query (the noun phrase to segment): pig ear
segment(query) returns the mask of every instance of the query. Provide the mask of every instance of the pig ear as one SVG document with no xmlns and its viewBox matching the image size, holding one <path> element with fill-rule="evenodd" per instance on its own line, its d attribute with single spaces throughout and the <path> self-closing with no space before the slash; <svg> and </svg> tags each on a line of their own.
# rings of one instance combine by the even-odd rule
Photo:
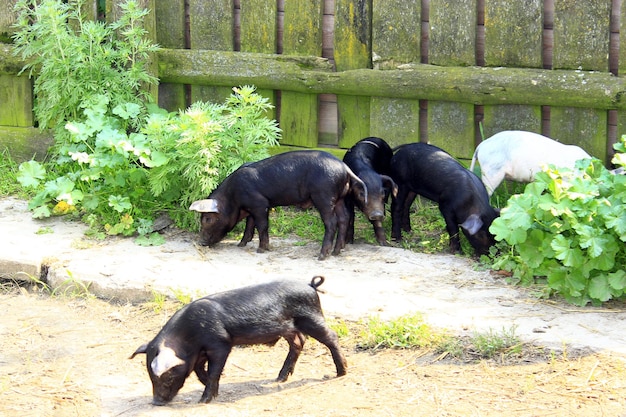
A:
<svg viewBox="0 0 626 417">
<path fill-rule="evenodd" d="M 460 226 L 467 231 L 470 235 L 474 235 L 483 226 L 483 222 L 478 214 L 471 214 Z"/>
<path fill-rule="evenodd" d="M 176 366 L 181 365 L 185 363 L 181 358 L 177 357 L 173 349 L 166 347 L 162 347 L 159 352 L 159 353 L 153 360 L 151 364 L 151 368 L 155 376 L 159 377 L 169 370 Z"/>
<path fill-rule="evenodd" d="M 381 175 L 382 182 L 384 187 L 389 189 L 390 190 L 393 197 L 396 197 L 398 192 L 398 187 L 396 183 L 394 182 L 392 178 L 386 175 Z"/>
<path fill-rule="evenodd" d="M 133 359 L 137 354 L 144 354 L 147 352 L 147 348 L 148 344 L 147 343 L 142 345 L 129 357 L 129 359 Z"/>
<path fill-rule="evenodd" d="M 202 200 L 194 201 L 190 206 L 189 210 L 200 212 L 212 212 L 217 213 L 219 212 L 218 208 L 218 204 L 217 200 L 213 199 L 206 199 Z"/>
</svg>

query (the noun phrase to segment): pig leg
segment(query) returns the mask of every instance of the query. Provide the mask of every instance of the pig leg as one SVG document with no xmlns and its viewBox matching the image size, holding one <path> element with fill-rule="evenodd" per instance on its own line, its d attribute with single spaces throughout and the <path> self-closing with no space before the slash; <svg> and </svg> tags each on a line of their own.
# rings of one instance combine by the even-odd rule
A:
<svg viewBox="0 0 626 417">
<path fill-rule="evenodd" d="M 253 216 L 250 215 L 246 217 L 246 224 L 244 233 L 242 238 L 238 245 L 240 247 L 244 247 L 247 243 L 251 241 L 254 235 L 255 222 Z"/>
<path fill-rule="evenodd" d="M 442 209 L 440 205 L 440 211 L 445 220 L 447 233 L 449 234 L 449 246 L 450 252 L 455 253 L 460 253 L 461 251 L 458 222 L 457 223 L 455 213 L 448 209 Z"/>
<path fill-rule="evenodd" d="M 308 318 L 299 320 L 297 326 L 301 332 L 312 337 L 319 342 L 327 346 L 331 353 L 336 369 L 338 377 L 346 375 L 347 362 L 340 348 L 337 334 L 326 325 L 322 316 L 317 320 Z"/>
<path fill-rule="evenodd" d="M 350 244 L 354 243 L 354 232 L 355 212 L 355 208 L 354 203 L 351 198 L 346 198 L 345 202 L 348 215 L 348 224 L 346 233 L 346 237 L 345 241 Z"/>
<path fill-rule="evenodd" d="M 481 179 L 487 191 L 489 198 L 493 194 L 496 188 L 501 184 L 505 177 L 505 174 L 503 168 L 501 168 L 496 172 L 481 172 Z"/>
<path fill-rule="evenodd" d="M 337 218 L 332 207 L 320 206 L 316 205 L 321 217 L 325 227 L 325 232 L 319 257 L 318 258 L 319 260 L 323 260 L 327 258 L 330 253 L 331 247 L 337 231 Z"/>
<path fill-rule="evenodd" d="M 401 230 L 403 225 L 404 219 L 404 215 L 405 211 L 404 207 L 410 194 L 410 192 L 406 186 L 404 186 L 399 189 L 398 195 L 392 199 L 391 209 L 392 219 L 392 239 L 399 242 L 402 240 L 402 235 Z"/>
<path fill-rule="evenodd" d="M 337 219 L 338 227 L 337 235 L 335 245 L 333 252 L 333 255 L 338 255 L 345 246 L 348 226 L 349 214 L 344 199 L 340 199 L 335 205 L 334 211 Z"/>
<path fill-rule="evenodd" d="M 206 357 L 203 357 L 197 362 L 194 368 L 194 373 L 195 371 L 196 375 L 202 384 L 206 386 L 209 382 L 208 372 L 206 367 L 207 361 Z"/>
<path fill-rule="evenodd" d="M 277 382 L 284 382 L 288 380 L 289 375 L 293 374 L 296 362 L 303 348 L 305 342 L 305 338 L 303 334 L 298 331 L 290 333 L 283 336 L 288 343 L 290 347 L 289 352 L 281 369 L 277 378 Z"/>
<path fill-rule="evenodd" d="M 263 208 L 251 212 L 251 214 L 248 218 L 252 217 L 252 224 L 251 228 L 256 227 L 259 237 L 259 246 L 257 250 L 258 253 L 262 253 L 269 250 L 269 223 L 268 214 L 269 210 L 268 207 L 261 207 Z M 248 221 L 247 220 L 246 226 L 246 230 L 244 234 L 244 238 L 249 232 L 251 240 L 254 231 L 248 232 Z"/>
<path fill-rule="evenodd" d="M 371 223 L 373 227 L 377 242 L 382 246 L 386 246 L 387 245 L 384 227 L 383 228 L 382 221 L 378 220 L 372 220 Z"/>
<path fill-rule="evenodd" d="M 199 402 L 202 403 L 209 403 L 213 398 L 217 397 L 219 388 L 219 381 L 224 367 L 231 350 L 231 346 L 227 344 L 222 344 L 215 349 L 207 353 L 208 363 L 208 380 L 203 393 Z"/>
<path fill-rule="evenodd" d="M 409 191 L 406 197 L 405 201 L 403 205 L 402 220 L 402 229 L 407 232 L 409 232 L 412 230 L 410 220 L 410 210 L 413 203 L 417 196 L 418 195 L 414 192 Z"/>
</svg>

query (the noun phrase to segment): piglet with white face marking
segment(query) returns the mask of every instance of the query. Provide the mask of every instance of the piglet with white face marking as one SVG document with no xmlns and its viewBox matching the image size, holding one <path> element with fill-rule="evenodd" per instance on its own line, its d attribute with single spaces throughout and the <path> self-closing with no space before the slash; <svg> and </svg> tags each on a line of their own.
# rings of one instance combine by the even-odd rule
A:
<svg viewBox="0 0 626 417">
<path fill-rule="evenodd" d="M 131 357 L 144 352 L 147 356 L 147 368 L 153 387 L 153 405 L 163 405 L 172 400 L 182 387 L 187 377 L 193 372 L 206 387 L 199 402 L 209 403 L 218 393 L 220 376 L 233 345 L 267 344 L 273 345 L 282 337 L 290 344 L 289 352 L 276 380 L 284 382 L 292 372 L 308 335 L 329 347 L 339 377 L 346 374 L 346 361 L 339 347 L 337 334 L 326 325 L 316 289 L 325 281 L 323 277 L 315 276 L 309 284 L 295 281 L 276 281 L 215 294 L 197 300 L 185 306 L 175 313 L 152 341 L 139 347 Z"/>
</svg>

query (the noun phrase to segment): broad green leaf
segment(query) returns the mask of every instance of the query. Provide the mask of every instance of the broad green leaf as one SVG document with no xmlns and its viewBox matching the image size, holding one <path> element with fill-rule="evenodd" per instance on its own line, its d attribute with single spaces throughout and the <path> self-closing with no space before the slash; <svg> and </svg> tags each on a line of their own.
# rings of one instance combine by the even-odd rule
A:
<svg viewBox="0 0 626 417">
<path fill-rule="evenodd" d="M 42 165 L 36 161 L 32 160 L 30 161 L 24 162 L 19 166 L 18 170 L 17 179 L 23 187 L 37 187 L 45 177 L 46 172 Z"/>
<path fill-rule="evenodd" d="M 99 204 L 99 199 L 97 195 L 91 194 L 87 194 L 89 195 L 85 195 L 82 202 L 82 206 L 87 210 L 92 211 L 96 210 Z"/>
<path fill-rule="evenodd" d="M 117 115 L 127 120 L 137 117 L 141 111 L 141 107 L 137 103 L 130 103 L 121 104 L 112 109 L 112 113 Z"/>
<path fill-rule="evenodd" d="M 111 195 L 108 199 L 108 203 L 110 207 L 117 211 L 121 213 L 130 210 L 132 207 L 132 205 L 129 198 L 124 196 L 115 195 Z"/>
<path fill-rule="evenodd" d="M 611 289 L 609 285 L 607 276 L 603 274 L 591 279 L 589 283 L 589 296 L 593 298 L 602 302 L 608 301 L 612 296 Z"/>
<path fill-rule="evenodd" d="M 166 241 L 164 237 L 158 233 L 155 232 L 148 235 L 140 235 L 135 239 L 135 243 L 141 246 L 159 246 L 165 244 Z"/>
<path fill-rule="evenodd" d="M 608 276 L 608 282 L 610 286 L 614 289 L 623 291 L 626 290 L 626 273 L 623 269 L 615 272 L 607 274 Z"/>
<path fill-rule="evenodd" d="M 51 216 L 51 212 L 49 208 L 45 205 L 43 205 L 38 207 L 33 210 L 33 217 L 36 218 L 47 218 Z"/>
<path fill-rule="evenodd" d="M 581 250 L 577 248 L 572 248 L 567 238 L 560 234 L 555 236 L 551 242 L 551 246 L 555 253 L 555 257 L 563 262 L 563 265 L 570 267 L 578 267 L 583 264 L 584 258 Z"/>
</svg>

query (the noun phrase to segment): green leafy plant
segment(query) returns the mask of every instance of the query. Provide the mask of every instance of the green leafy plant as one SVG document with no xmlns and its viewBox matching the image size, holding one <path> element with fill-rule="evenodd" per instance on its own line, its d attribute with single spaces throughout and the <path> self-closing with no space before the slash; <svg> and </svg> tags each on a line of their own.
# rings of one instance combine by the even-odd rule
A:
<svg viewBox="0 0 626 417">
<path fill-rule="evenodd" d="M 537 279 L 543 279 L 551 292 L 560 294 L 572 303 L 583 305 L 590 303 L 599 304 L 614 298 L 623 297 L 626 292 L 626 273 L 623 268 L 626 261 L 626 176 L 611 174 L 598 159 L 579 161 L 575 170 L 549 168 L 537 175 L 535 181 L 527 186 L 524 193 L 510 198 L 500 217 L 494 221 L 490 229 L 500 243 L 492 250 L 493 268 L 512 272 L 514 281 L 526 285 L 534 284 Z M 621 142 L 614 147 L 618 152 L 613 160 L 615 164 L 623 166 L 626 137 L 622 137 Z"/>
<path fill-rule="evenodd" d="M 139 115 L 139 106 L 133 103 L 116 106 L 108 115 L 109 102 L 106 96 L 99 96 L 85 109 L 83 121 L 68 122 L 65 127 L 70 133 L 70 142 L 59 145 L 59 156 L 47 171 L 43 165 L 35 161 L 29 161 L 20 165 L 18 179 L 23 186 L 35 188 L 39 190 L 29 204 L 35 218 L 71 213 L 77 209 L 98 214 L 99 221 L 110 235 L 131 235 L 140 230 L 143 221 L 150 223 L 157 205 L 148 208 L 146 202 L 153 200 L 147 191 L 147 169 L 164 162 L 164 156 L 151 150 L 146 136 L 140 133 L 127 133 L 124 126 L 129 119 Z M 97 220 L 88 218 L 92 225 Z"/>
<path fill-rule="evenodd" d="M 519 338 L 515 333 L 515 327 L 512 327 L 508 330 L 503 328 L 501 332 L 497 332 L 492 329 L 485 333 L 476 332 L 471 338 L 468 348 L 474 354 L 484 358 L 492 358 L 499 354 L 520 354 L 522 349 L 522 344 Z"/>
<path fill-rule="evenodd" d="M 19 182 L 17 180 L 18 165 L 13 160 L 6 149 L 0 153 L 0 196 L 20 195 L 24 194 L 24 188 L 20 186 Z"/>
<path fill-rule="evenodd" d="M 80 119 L 85 102 L 91 102 L 93 97 L 105 95 L 110 109 L 128 103 L 142 104 L 151 98 L 142 85 L 156 83 L 156 78 L 146 70 L 149 54 L 157 50 L 157 46 L 146 40 L 146 32 L 142 23 L 148 11 L 139 7 L 139 3 L 134 0 L 128 0 L 120 4 L 121 14 L 119 20 L 110 24 L 86 19 L 82 14 L 85 0 L 19 0 L 15 6 L 18 16 L 15 26 L 17 30 L 13 37 L 15 50 L 28 62 L 24 68 L 32 75 L 37 74 L 34 84 L 35 101 L 34 111 L 41 128 L 54 127 L 60 136 L 64 136 L 65 121 Z"/>
<path fill-rule="evenodd" d="M 366 324 L 366 328 L 361 332 L 358 346 L 363 349 L 395 348 L 399 349 L 418 348 L 424 348 L 441 345 L 449 336 L 444 333 L 436 331 L 424 321 L 421 314 L 417 313 L 399 317 L 393 320 L 388 321 L 384 321 L 377 317 L 370 317 Z"/>
<path fill-rule="evenodd" d="M 266 117 L 267 111 L 273 107 L 267 99 L 255 93 L 255 88 L 250 85 L 238 88 L 233 88 L 233 94 L 222 104 L 199 102 L 195 103 L 187 110 L 174 114 L 155 114 L 150 117 L 142 131 L 149 139 L 156 152 L 167 157 L 165 163 L 154 166 L 149 173 L 150 190 L 158 198 L 167 202 L 176 202 L 178 209 L 170 213 L 179 227 L 189 228 L 197 226 L 197 216 L 187 210 L 192 201 L 204 198 L 227 176 L 242 164 L 269 157 L 268 147 L 278 145 L 280 131 L 275 120 Z"/>
</svg>

